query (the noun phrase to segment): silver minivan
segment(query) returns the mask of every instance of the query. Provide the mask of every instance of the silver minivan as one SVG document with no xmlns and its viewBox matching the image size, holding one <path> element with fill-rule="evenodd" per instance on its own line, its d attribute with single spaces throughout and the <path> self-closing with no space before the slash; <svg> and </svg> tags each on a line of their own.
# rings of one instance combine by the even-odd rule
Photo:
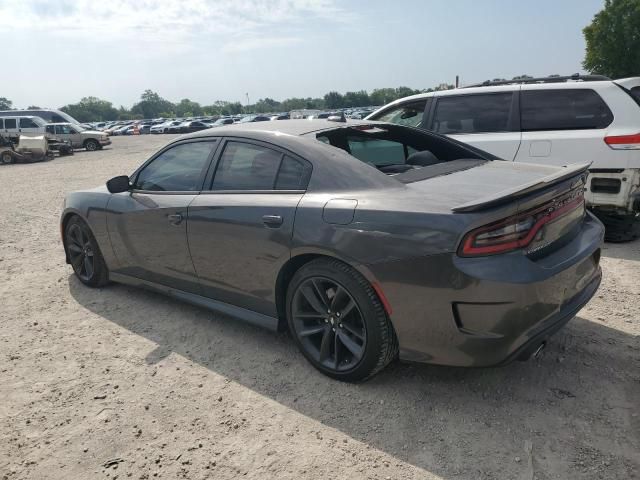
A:
<svg viewBox="0 0 640 480">
<path fill-rule="evenodd" d="M 70 141 L 73 148 L 84 148 L 89 151 L 99 150 L 104 146 L 112 144 L 107 134 L 98 131 L 88 130 L 79 125 L 68 123 L 50 123 L 46 125 L 46 133 L 53 135 L 65 141 Z"/>
</svg>

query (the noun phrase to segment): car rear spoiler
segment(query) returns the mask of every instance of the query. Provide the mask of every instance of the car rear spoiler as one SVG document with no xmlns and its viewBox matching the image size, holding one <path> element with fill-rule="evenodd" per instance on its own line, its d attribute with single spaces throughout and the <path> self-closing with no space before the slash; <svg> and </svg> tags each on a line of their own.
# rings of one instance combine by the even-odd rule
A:
<svg viewBox="0 0 640 480">
<path fill-rule="evenodd" d="M 564 167 L 555 173 L 510 189 L 503 190 L 491 195 L 466 203 L 453 207 L 452 211 L 458 213 L 472 212 L 481 210 L 502 204 L 514 199 L 520 198 L 530 193 L 547 187 L 587 171 L 591 163 L 584 163 L 580 164 L 571 164 Z"/>
</svg>

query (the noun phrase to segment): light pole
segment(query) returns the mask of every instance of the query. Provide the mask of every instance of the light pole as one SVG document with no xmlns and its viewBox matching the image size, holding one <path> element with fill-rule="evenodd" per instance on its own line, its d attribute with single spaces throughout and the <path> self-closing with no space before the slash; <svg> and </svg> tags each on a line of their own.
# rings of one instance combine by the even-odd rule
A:
<svg viewBox="0 0 640 480">
<path fill-rule="evenodd" d="M 249 92 L 245 93 L 247 101 L 247 107 L 248 107 L 250 103 L 249 98 L 249 94 L 247 93 Z"/>
</svg>

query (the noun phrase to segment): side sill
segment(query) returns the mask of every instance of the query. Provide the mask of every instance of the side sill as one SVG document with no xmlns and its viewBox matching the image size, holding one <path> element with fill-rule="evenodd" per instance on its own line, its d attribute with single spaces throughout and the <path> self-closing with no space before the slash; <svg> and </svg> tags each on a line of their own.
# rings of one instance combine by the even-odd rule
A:
<svg viewBox="0 0 640 480">
<path fill-rule="evenodd" d="M 198 295 L 131 276 L 110 272 L 108 277 L 111 281 L 152 290 L 203 308 L 239 319 L 253 325 L 273 331 L 277 331 L 278 323 L 278 319 L 240 307 L 222 302 Z"/>
</svg>

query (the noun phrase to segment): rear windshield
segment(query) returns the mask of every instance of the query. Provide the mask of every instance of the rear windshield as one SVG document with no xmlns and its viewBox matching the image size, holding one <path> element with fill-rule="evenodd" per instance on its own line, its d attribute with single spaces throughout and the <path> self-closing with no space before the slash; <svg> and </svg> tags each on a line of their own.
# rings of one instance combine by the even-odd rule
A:
<svg viewBox="0 0 640 480">
<path fill-rule="evenodd" d="M 372 166 L 389 175 L 395 175 L 402 174 L 411 170 L 421 169 L 456 160 L 465 159 L 491 160 L 496 158 L 490 154 L 439 135 L 411 128 L 395 125 L 377 125 L 373 124 L 339 128 L 333 130 L 320 132 L 315 136 L 318 140 L 343 150 L 359 160 Z"/>
</svg>

